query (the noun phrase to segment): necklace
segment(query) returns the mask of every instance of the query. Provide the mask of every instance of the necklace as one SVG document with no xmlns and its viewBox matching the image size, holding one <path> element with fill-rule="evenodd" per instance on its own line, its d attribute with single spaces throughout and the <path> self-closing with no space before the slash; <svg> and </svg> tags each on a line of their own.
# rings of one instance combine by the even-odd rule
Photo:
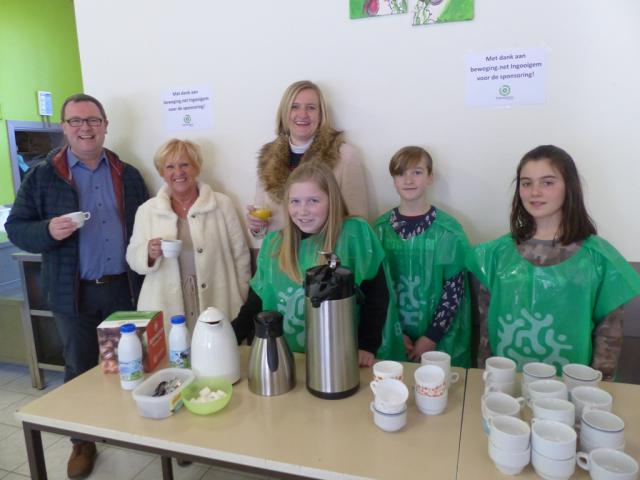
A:
<svg viewBox="0 0 640 480">
<path fill-rule="evenodd" d="M 188 212 L 189 209 L 193 204 L 197 198 L 197 194 L 196 196 L 186 202 L 182 202 L 175 197 L 172 196 L 171 198 L 180 209 L 184 212 Z"/>
</svg>

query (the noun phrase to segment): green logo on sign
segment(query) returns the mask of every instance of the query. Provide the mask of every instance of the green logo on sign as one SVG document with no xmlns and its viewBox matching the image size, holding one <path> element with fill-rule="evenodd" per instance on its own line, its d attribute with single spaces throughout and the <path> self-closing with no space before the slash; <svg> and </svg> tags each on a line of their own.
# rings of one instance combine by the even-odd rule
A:
<svg viewBox="0 0 640 480">
<path fill-rule="evenodd" d="M 191 116 L 188 114 L 186 114 L 183 118 L 184 123 L 189 124 L 191 123 Z"/>
<path fill-rule="evenodd" d="M 511 90 L 509 85 L 504 85 L 500 86 L 498 91 L 501 96 L 505 96 L 509 95 Z"/>
</svg>

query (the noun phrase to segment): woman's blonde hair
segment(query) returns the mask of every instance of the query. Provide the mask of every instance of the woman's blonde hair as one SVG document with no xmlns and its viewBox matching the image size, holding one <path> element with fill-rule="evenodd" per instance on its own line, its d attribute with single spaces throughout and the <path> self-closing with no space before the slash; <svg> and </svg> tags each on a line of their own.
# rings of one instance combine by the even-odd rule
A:
<svg viewBox="0 0 640 480">
<path fill-rule="evenodd" d="M 302 233 L 292 220 L 288 212 L 289 194 L 292 184 L 304 182 L 314 182 L 328 197 L 329 206 L 327 220 L 318 234 L 322 246 L 318 250 L 333 252 L 342 228 L 343 222 L 348 212 L 335 177 L 329 167 L 317 161 L 311 161 L 301 165 L 295 169 L 289 177 L 285 185 L 284 200 L 282 206 L 286 220 L 285 225 L 281 233 L 282 240 L 279 248 L 275 253 L 279 258 L 279 267 L 289 278 L 298 283 L 302 281 L 302 274 L 300 270 L 298 254 Z M 319 255 L 317 263 L 324 263 L 325 259 Z"/>
<path fill-rule="evenodd" d="M 297 95 L 303 90 L 310 89 L 314 91 L 318 96 L 319 101 L 320 117 L 318 128 L 325 127 L 332 127 L 328 114 L 327 105 L 321 90 L 315 83 L 307 80 L 304 80 L 295 82 L 288 87 L 283 94 L 276 115 L 276 134 L 279 136 L 289 136 L 289 117 L 293 103 Z"/>
<path fill-rule="evenodd" d="M 165 166 L 168 161 L 172 161 L 184 156 L 188 159 L 189 163 L 196 169 L 196 175 L 200 174 L 202 163 L 203 162 L 199 146 L 191 141 L 173 138 L 165 142 L 159 147 L 154 156 L 154 165 L 159 174 L 163 176 L 163 171 Z"/>
</svg>

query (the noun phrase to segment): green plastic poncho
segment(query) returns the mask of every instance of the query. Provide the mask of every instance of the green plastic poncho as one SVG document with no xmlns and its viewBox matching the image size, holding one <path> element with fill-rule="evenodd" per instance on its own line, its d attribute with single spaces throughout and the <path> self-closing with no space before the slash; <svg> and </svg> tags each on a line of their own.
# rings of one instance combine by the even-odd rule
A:
<svg viewBox="0 0 640 480">
<path fill-rule="evenodd" d="M 414 341 L 425 334 L 432 320 L 440 301 L 445 281 L 463 271 L 466 252 L 469 248 L 468 240 L 460 224 L 444 211 L 437 209 L 436 218 L 430 227 L 422 233 L 406 240 L 399 237 L 390 223 L 391 210 L 379 217 L 374 224 L 374 228 L 381 242 L 386 255 L 385 266 L 391 281 L 392 289 L 395 293 L 401 328 L 399 341 L 402 342 L 402 332 Z M 470 367 L 471 308 L 468 282 L 465 274 L 463 298 L 447 332 L 437 345 L 437 349 L 451 355 L 453 365 L 466 368 Z"/>
<path fill-rule="evenodd" d="M 293 352 L 305 352 L 304 290 L 301 283 L 296 283 L 279 269 L 277 253 L 281 242 L 280 232 L 271 232 L 264 240 L 258 257 L 256 273 L 249 284 L 262 300 L 263 310 L 278 310 L 283 316 L 284 336 Z M 384 258 L 384 253 L 373 231 L 365 220 L 353 217 L 345 220 L 334 251 L 340 259 L 342 265 L 352 270 L 357 284 L 375 277 Z M 322 249 L 321 237 L 314 235 L 301 241 L 299 252 L 299 264 L 301 277 L 307 269 L 319 264 L 318 251 Z M 378 356 L 385 353 L 383 343 L 378 352 Z M 396 313 L 390 301 L 389 311 Z"/>
<path fill-rule="evenodd" d="M 535 266 L 521 256 L 511 235 L 507 234 L 495 240 L 476 246 L 467 261 L 468 268 L 489 290 L 491 297 L 487 321 L 491 349 L 494 354 L 508 357 L 517 362 L 519 368 L 529 361 L 538 361 L 555 365 L 559 375 L 563 365 L 570 363 L 590 364 L 592 357 L 592 334 L 596 324 L 608 314 L 640 293 L 640 277 L 625 259 L 608 242 L 597 236 L 590 236 L 576 253 L 561 263 L 550 266 Z"/>
</svg>

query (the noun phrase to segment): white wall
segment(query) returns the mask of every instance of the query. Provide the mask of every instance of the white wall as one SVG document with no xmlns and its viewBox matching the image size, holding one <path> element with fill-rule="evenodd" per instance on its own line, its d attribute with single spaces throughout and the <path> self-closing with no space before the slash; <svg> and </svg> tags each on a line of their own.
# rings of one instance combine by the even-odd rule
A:
<svg viewBox="0 0 640 480">
<path fill-rule="evenodd" d="M 211 1 L 207 0 L 75 0 L 83 77 L 86 92 L 103 100 L 110 118 L 108 146 L 142 170 L 152 189 L 161 183 L 150 162 L 155 149 L 167 138 L 160 98 L 168 88 L 206 85 L 214 92 L 214 128 L 188 134 L 203 145 L 207 164 L 203 172 L 204 180 L 233 197 L 240 209 L 252 199 L 257 150 L 273 137 L 275 112 L 281 93 L 292 80 L 311 79 L 320 84 L 330 101 L 333 119 L 363 155 L 367 167 L 373 216 L 398 203 L 387 171 L 388 159 L 400 147 L 411 143 L 425 146 L 434 156 L 437 179 L 431 200 L 460 218 L 473 242 L 488 240 L 506 231 L 514 170 L 521 155 L 538 144 L 553 143 L 566 149 L 575 159 L 584 180 L 588 206 L 602 233 L 630 260 L 640 261 L 640 224 L 637 213 L 640 172 L 640 36 L 640 2 L 633 0 L 606 2 L 599 0 L 477 0 L 474 21 L 413 28 L 409 14 L 353 21 L 348 18 L 348 0 Z M 468 108 L 464 102 L 464 58 L 467 53 L 498 49 L 540 47 L 548 49 L 547 104 L 498 109 Z"/>
</svg>

